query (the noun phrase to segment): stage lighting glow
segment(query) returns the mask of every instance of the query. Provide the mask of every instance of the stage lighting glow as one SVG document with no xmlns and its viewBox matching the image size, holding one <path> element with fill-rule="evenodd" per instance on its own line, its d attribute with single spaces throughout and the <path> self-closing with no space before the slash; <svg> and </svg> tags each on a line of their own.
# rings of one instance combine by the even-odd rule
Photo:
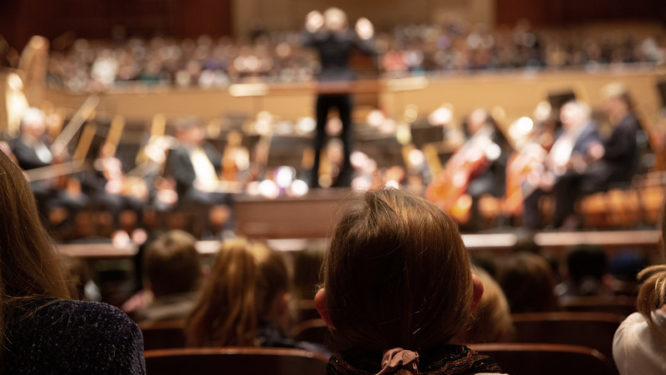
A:
<svg viewBox="0 0 666 375">
<path fill-rule="evenodd" d="M 360 191 L 364 192 L 369 190 L 372 185 L 372 179 L 368 176 L 358 176 L 353 179 L 351 184 L 351 188 L 355 191 Z"/>
<path fill-rule="evenodd" d="M 509 132 L 512 138 L 516 139 L 517 138 L 521 138 L 526 136 L 533 130 L 534 124 L 533 120 L 531 118 L 523 116 L 516 120 L 510 127 Z"/>
<path fill-rule="evenodd" d="M 441 106 L 434 111 L 429 115 L 428 120 L 431 125 L 442 126 L 448 124 L 452 121 L 453 115 L 451 109 L 445 106 Z"/>
<path fill-rule="evenodd" d="M 278 197 L 280 191 L 277 185 L 271 180 L 265 180 L 259 183 L 258 190 L 260 195 L 264 197 L 269 199 L 273 199 Z"/>
<path fill-rule="evenodd" d="M 307 194 L 309 190 L 308 184 L 304 181 L 299 179 L 295 179 L 297 180 L 294 180 L 290 187 L 289 192 L 291 196 L 303 196 Z"/>
<path fill-rule="evenodd" d="M 7 77 L 7 83 L 9 88 L 13 90 L 22 90 L 23 88 L 23 83 L 19 75 L 15 73 L 10 73 Z"/>
<path fill-rule="evenodd" d="M 400 188 L 400 184 L 397 181 L 393 180 L 388 180 L 385 184 L 385 188 L 389 188 L 398 189 Z"/>
<path fill-rule="evenodd" d="M 302 133 L 308 133 L 314 131 L 316 127 L 316 123 L 314 119 L 311 117 L 303 117 L 298 120 L 297 125 L 297 130 Z"/>
<path fill-rule="evenodd" d="M 501 149 L 497 144 L 493 143 L 491 144 L 485 148 L 485 154 L 488 159 L 492 161 L 496 160 L 497 159 L 501 156 Z"/>
<path fill-rule="evenodd" d="M 294 168 L 286 166 L 282 166 L 276 169 L 275 178 L 276 182 L 279 187 L 285 189 L 290 186 L 295 176 L 295 172 Z"/>
<path fill-rule="evenodd" d="M 354 151 L 350 156 L 350 161 L 352 165 L 355 169 L 361 169 L 367 161 L 368 160 L 368 156 L 364 153 L 360 151 Z"/>
<path fill-rule="evenodd" d="M 411 167 L 420 167 L 425 161 L 425 157 L 422 151 L 421 151 L 417 149 L 414 149 L 409 152 L 408 157 L 409 162 Z"/>
<path fill-rule="evenodd" d="M 367 117 L 367 122 L 370 126 L 375 127 L 380 127 L 385 119 L 385 118 L 384 114 L 379 110 L 374 109 L 370 112 Z"/>
</svg>

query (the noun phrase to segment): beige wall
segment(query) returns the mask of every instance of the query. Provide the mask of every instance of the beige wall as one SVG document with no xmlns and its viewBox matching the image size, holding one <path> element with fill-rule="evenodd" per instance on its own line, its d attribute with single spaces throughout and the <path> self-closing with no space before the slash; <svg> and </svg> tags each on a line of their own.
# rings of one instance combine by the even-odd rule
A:
<svg viewBox="0 0 666 375">
<path fill-rule="evenodd" d="M 621 82 L 626 85 L 634 98 L 640 115 L 648 126 L 656 122 L 660 105 L 655 83 L 666 75 L 666 71 L 653 69 L 637 69 L 621 71 L 603 71 L 592 73 L 581 71 L 529 73 L 520 72 L 499 74 L 465 74 L 429 79 L 409 87 L 403 85 L 401 90 L 396 91 L 394 81 L 381 80 L 377 99 L 381 108 L 392 117 L 400 118 L 407 104 L 416 104 L 421 114 L 426 115 L 443 103 L 448 102 L 454 106 L 457 119 L 478 107 L 490 108 L 497 105 L 503 107 L 509 121 L 521 116 L 531 115 L 537 103 L 546 98 L 548 92 L 571 88 L 594 108 L 601 107 L 600 88 L 610 82 Z M 119 114 L 131 119 L 148 121 L 155 113 L 161 113 L 169 118 L 194 115 L 209 119 L 233 112 L 251 115 L 264 109 L 283 119 L 295 119 L 301 116 L 313 116 L 315 88 L 313 83 L 270 85 L 265 97 L 233 97 L 228 90 L 178 89 L 174 88 L 134 90 L 120 90 L 100 94 L 99 115 L 109 118 Z M 47 99 L 58 107 L 68 108 L 71 112 L 82 103 L 86 96 L 55 90 L 48 90 Z"/>
<path fill-rule="evenodd" d="M 235 36 L 246 36 L 255 19 L 259 22 L 268 30 L 297 30 L 301 28 L 306 14 L 313 9 L 323 10 L 331 6 L 337 6 L 347 12 L 351 23 L 363 16 L 368 17 L 379 29 L 389 29 L 397 24 L 424 23 L 434 22 L 448 16 L 455 15 L 469 20 L 474 23 L 493 24 L 495 16 L 494 0 L 340 0 L 333 1 L 329 0 L 235 0 L 232 7 Z"/>
</svg>

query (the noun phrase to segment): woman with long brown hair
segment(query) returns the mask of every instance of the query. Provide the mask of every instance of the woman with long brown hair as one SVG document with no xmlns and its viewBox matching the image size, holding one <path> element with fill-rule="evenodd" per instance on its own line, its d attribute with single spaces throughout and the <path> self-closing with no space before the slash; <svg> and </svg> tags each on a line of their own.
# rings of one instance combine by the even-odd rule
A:
<svg viewBox="0 0 666 375">
<path fill-rule="evenodd" d="M 70 296 L 58 255 L 39 219 L 34 197 L 22 172 L 4 153 L 0 152 L 0 340 L 0 373 L 34 374 L 49 373 L 145 374 L 141 333 L 136 325 L 121 311 L 106 304 L 68 300 Z"/>
<path fill-rule="evenodd" d="M 316 308 L 331 329 L 337 350 L 329 362 L 327 373 L 331 375 L 409 374 L 452 375 L 456 374 L 495 373 L 501 371 L 495 361 L 464 346 L 455 344 L 472 321 L 472 314 L 483 293 L 483 286 L 480 280 L 471 273 L 468 255 L 456 224 L 446 213 L 424 199 L 398 190 L 388 189 L 369 193 L 354 202 L 343 215 L 334 232 L 323 268 L 324 287 L 317 292 L 315 299 Z"/>
<path fill-rule="evenodd" d="M 281 254 L 269 248 L 264 244 L 243 239 L 235 239 L 225 242 L 222 246 L 198 300 L 186 321 L 187 345 L 192 346 L 244 346 L 291 347 L 317 351 L 327 353 L 324 349 L 316 345 L 289 339 L 284 332 L 289 319 L 290 279 L 286 264 Z"/>
</svg>

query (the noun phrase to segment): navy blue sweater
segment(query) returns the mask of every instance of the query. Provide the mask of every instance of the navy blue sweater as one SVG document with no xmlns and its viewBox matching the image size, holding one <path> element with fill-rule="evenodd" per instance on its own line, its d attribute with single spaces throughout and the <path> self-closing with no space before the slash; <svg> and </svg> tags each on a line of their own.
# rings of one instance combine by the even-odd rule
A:
<svg viewBox="0 0 666 375">
<path fill-rule="evenodd" d="M 2 374 L 145 374 L 145 364 L 143 354 L 143 339 L 140 329 L 122 311 L 107 304 L 53 299 L 41 299 L 22 304 L 5 312 L 6 326 L 1 362 Z"/>
</svg>

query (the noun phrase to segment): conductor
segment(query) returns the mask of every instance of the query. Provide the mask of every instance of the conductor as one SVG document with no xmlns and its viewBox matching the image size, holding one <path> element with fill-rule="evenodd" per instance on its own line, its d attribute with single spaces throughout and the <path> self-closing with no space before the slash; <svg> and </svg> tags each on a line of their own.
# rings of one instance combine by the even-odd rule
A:
<svg viewBox="0 0 666 375">
<path fill-rule="evenodd" d="M 342 125 L 341 135 L 344 151 L 344 158 L 343 165 L 333 186 L 338 187 L 344 187 L 349 186 L 353 177 L 353 170 L 350 160 L 352 145 L 352 126 L 351 119 L 353 104 L 351 88 L 355 75 L 350 66 L 350 58 L 352 50 L 356 49 L 368 54 L 374 54 L 374 28 L 371 22 L 366 18 L 360 18 L 356 23 L 354 32 L 347 27 L 347 16 L 340 8 L 328 8 L 323 15 L 318 11 L 311 11 L 306 18 L 303 45 L 317 50 L 319 56 L 321 67 L 318 77 L 316 108 L 316 135 L 314 141 L 315 156 L 310 185 L 314 188 L 319 187 L 319 168 L 321 152 L 326 138 L 326 126 L 328 113 L 331 108 L 337 109 Z"/>
</svg>

